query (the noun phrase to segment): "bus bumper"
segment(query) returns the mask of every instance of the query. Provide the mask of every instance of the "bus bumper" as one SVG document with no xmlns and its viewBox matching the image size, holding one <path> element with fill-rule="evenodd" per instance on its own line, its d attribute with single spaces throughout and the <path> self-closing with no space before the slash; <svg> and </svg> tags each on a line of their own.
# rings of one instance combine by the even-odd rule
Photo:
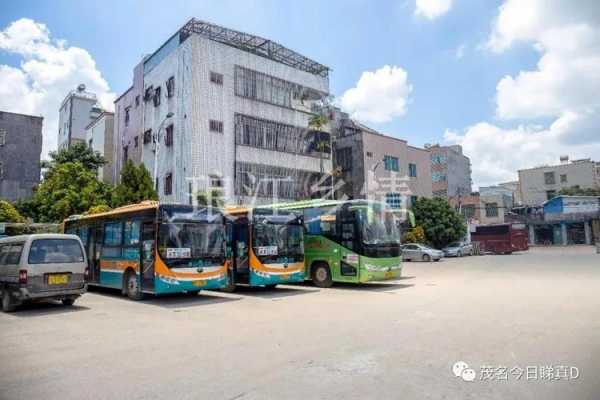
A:
<svg viewBox="0 0 600 400">
<path fill-rule="evenodd" d="M 365 269 L 361 269 L 360 274 L 359 280 L 361 283 L 370 282 L 380 281 L 393 280 L 399 279 L 402 275 L 402 267 L 398 268 L 390 269 L 389 270 L 385 269 L 378 271 L 369 271 Z"/>
<path fill-rule="evenodd" d="M 253 272 L 250 277 L 250 282 L 249 282 L 251 286 L 264 286 L 282 284 L 303 282 L 305 278 L 305 275 L 303 271 L 293 273 L 284 275 L 278 274 L 268 274 L 262 273 L 258 274 Z"/>
<path fill-rule="evenodd" d="M 226 275 L 221 277 L 212 279 L 191 280 L 174 280 L 172 279 L 168 280 L 157 277 L 155 280 L 155 293 L 158 294 L 192 292 L 203 290 L 209 290 L 220 289 L 226 287 L 228 283 L 228 279 Z"/>
</svg>

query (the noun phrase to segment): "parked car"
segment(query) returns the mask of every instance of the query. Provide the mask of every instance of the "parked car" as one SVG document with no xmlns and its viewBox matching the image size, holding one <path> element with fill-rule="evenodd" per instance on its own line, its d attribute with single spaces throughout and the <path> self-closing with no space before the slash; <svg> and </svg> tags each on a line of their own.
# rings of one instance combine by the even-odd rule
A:
<svg viewBox="0 0 600 400">
<path fill-rule="evenodd" d="M 467 255 L 473 255 L 473 247 L 471 243 L 461 242 L 455 242 L 450 244 L 442 249 L 444 256 L 449 257 L 461 257 Z"/>
<path fill-rule="evenodd" d="M 50 299 L 61 300 L 64 305 L 71 306 L 79 296 L 86 292 L 87 288 L 85 277 L 87 270 L 87 261 L 80 239 L 74 235 L 50 234 L 37 234 L 11 237 L 0 239 L 0 290 L 2 298 L 2 309 L 6 312 L 14 311 L 15 307 L 23 303 Z"/>
<path fill-rule="evenodd" d="M 428 262 L 432 260 L 435 261 L 439 261 L 443 256 L 443 252 L 418 243 L 409 243 L 402 245 L 402 256 L 404 261 L 424 261 Z"/>
</svg>

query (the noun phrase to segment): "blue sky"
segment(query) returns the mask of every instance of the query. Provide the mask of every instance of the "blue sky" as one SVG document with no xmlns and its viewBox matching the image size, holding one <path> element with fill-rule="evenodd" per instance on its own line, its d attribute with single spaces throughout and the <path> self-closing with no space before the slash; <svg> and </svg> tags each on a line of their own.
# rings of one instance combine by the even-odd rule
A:
<svg viewBox="0 0 600 400">
<path fill-rule="evenodd" d="M 53 40 L 63 39 L 71 46 L 87 50 L 113 93 L 120 94 L 131 84 L 133 66 L 147 53 L 151 53 L 190 18 L 194 17 L 269 38 L 331 67 L 330 90 L 337 98 L 356 85 L 363 72 L 377 70 L 386 65 L 399 67 L 406 72 L 408 82 L 412 87 L 404 115 L 397 115 L 387 122 L 366 121 L 367 125 L 420 146 L 425 143 L 444 142 L 444 133 L 448 130 L 456 133 L 453 140 L 475 150 L 467 141 L 470 127 L 483 121 L 506 135 L 527 123 L 534 130 L 549 129 L 550 124 L 561 114 L 534 115 L 516 114 L 508 118 L 498 118 L 497 86 L 504 77 L 517 77 L 520 71 L 536 70 L 541 54 L 533 45 L 542 39 L 513 37 L 510 48 L 492 52 L 486 46 L 494 29 L 495 18 L 499 15 L 502 1 L 454 0 L 449 11 L 432 20 L 415 14 L 415 0 L 406 0 L 286 1 L 130 1 L 23 1 L 5 2 L 0 6 L 0 30 L 19 19 L 25 17 L 46 25 Z M 18 68 L 23 63 L 23 55 L 0 49 L 0 64 Z M 508 171 L 522 165 L 501 166 L 508 172 L 494 176 L 482 173 L 474 178 L 481 181 L 510 178 Z"/>
</svg>

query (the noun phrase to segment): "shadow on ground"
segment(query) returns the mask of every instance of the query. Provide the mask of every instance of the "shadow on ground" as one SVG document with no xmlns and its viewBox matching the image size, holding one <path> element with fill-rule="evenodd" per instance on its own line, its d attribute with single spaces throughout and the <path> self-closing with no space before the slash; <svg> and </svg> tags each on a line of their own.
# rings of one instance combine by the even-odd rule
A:
<svg viewBox="0 0 600 400">
<path fill-rule="evenodd" d="M 299 295 L 314 293 L 319 291 L 319 289 L 314 287 L 310 288 L 304 288 L 304 285 L 298 285 L 298 287 L 289 286 L 278 286 L 272 289 L 261 287 L 241 286 L 237 286 L 235 293 L 238 295 L 256 297 L 270 299 L 279 299 Z"/>
<path fill-rule="evenodd" d="M 72 306 L 66 306 L 58 301 L 50 301 L 27 303 L 20 306 L 13 312 L 10 315 L 23 318 L 44 316 L 60 314 L 66 314 L 89 310 L 89 307 L 81 306 L 76 304 Z"/>
</svg>

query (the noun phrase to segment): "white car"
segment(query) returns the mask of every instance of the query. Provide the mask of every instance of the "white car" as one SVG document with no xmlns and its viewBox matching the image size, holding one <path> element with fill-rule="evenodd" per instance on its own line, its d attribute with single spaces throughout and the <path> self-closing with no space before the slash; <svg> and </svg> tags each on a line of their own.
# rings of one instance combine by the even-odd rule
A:
<svg viewBox="0 0 600 400">
<path fill-rule="evenodd" d="M 443 252 L 418 243 L 410 243 L 402 245 L 402 256 L 404 261 L 423 261 L 427 262 L 432 261 L 438 261 L 444 256 Z"/>
</svg>

